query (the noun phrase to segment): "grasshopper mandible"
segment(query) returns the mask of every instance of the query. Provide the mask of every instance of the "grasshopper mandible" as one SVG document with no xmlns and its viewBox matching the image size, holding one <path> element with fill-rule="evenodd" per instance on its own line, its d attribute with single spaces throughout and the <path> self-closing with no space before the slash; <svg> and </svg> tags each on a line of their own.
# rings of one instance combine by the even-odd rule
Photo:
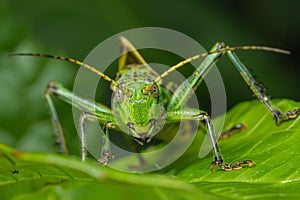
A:
<svg viewBox="0 0 300 200">
<path fill-rule="evenodd" d="M 111 83 L 111 88 L 114 94 L 112 104 L 113 110 L 100 103 L 84 99 L 74 94 L 60 84 L 53 81 L 49 82 L 45 93 L 45 97 L 49 106 L 52 121 L 56 134 L 61 153 L 68 154 L 63 132 L 58 116 L 52 101 L 51 96 L 55 96 L 79 109 L 82 113 L 79 120 L 81 147 L 81 159 L 84 161 L 87 157 L 87 143 L 85 127 L 86 120 L 102 124 L 105 135 L 104 142 L 101 152 L 101 156 L 98 160 L 102 165 L 106 165 L 109 160 L 115 158 L 110 148 L 109 130 L 119 128 L 128 130 L 126 133 L 139 144 L 150 141 L 157 131 L 161 129 L 159 122 L 163 121 L 167 124 L 180 122 L 181 120 L 200 121 L 204 122 L 207 128 L 207 133 L 210 139 L 213 149 L 214 156 L 211 168 L 212 170 L 216 165 L 221 169 L 225 170 L 240 169 L 244 165 L 251 166 L 255 163 L 250 160 L 244 160 L 229 164 L 225 163 L 220 152 L 213 126 L 210 117 L 207 112 L 186 106 L 186 104 L 192 92 L 197 89 L 199 84 L 213 65 L 222 55 L 227 54 L 230 59 L 245 81 L 253 93 L 265 106 L 275 119 L 276 125 L 285 120 L 296 118 L 300 109 L 296 109 L 284 113 L 273 104 L 263 89 L 261 84 L 255 80 L 249 71 L 239 59 L 234 52 L 238 50 L 261 50 L 289 54 L 288 51 L 270 47 L 260 46 L 247 46 L 231 47 L 227 46 L 223 43 L 216 43 L 209 52 L 198 54 L 185 60 L 171 67 L 160 75 L 151 68 L 135 48 L 125 37 L 120 37 L 121 46 L 123 53 L 119 59 L 118 73 L 115 80 L 106 75 L 89 64 L 70 58 L 63 57 L 44 54 L 26 53 L 17 53 L 9 55 L 34 56 L 45 57 L 62 60 L 76 64 L 96 74 Z M 179 85 L 171 95 L 163 95 L 169 93 L 168 88 L 161 87 L 162 80 L 170 73 L 174 71 L 188 63 L 205 56 L 205 59 L 187 79 Z M 226 137 L 227 132 L 222 135 Z M 156 109 L 161 107 L 165 109 Z"/>
</svg>

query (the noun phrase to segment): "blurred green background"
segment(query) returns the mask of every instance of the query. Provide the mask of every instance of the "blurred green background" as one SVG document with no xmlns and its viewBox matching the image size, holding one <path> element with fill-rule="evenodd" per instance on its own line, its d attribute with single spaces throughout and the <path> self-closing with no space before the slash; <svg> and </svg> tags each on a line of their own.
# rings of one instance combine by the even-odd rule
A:
<svg viewBox="0 0 300 200">
<path fill-rule="evenodd" d="M 51 80 L 56 80 L 71 89 L 78 68 L 58 61 L 44 59 L 7 57 L 6 52 L 33 52 L 48 53 L 83 59 L 94 47 L 107 38 L 122 31 L 134 28 L 151 26 L 169 28 L 183 33 L 193 38 L 208 49 L 217 41 L 223 41 L 232 46 L 252 44 L 272 46 L 290 50 L 293 54 L 289 56 L 265 52 L 239 52 L 241 59 L 251 68 L 253 72 L 267 87 L 274 98 L 284 97 L 300 101 L 298 57 L 300 53 L 300 45 L 299 34 L 300 30 L 299 15 L 300 2 L 295 0 L 263 1 L 223 1 L 219 0 L 203 1 L 154 1 L 114 0 L 105 2 L 99 1 L 61 1 L 57 0 L 47 1 L 40 1 L 28 0 L 24 1 L 8 0 L 0 0 L 0 117 L 0 142 L 11 145 L 19 149 L 55 152 L 52 128 L 50 122 L 47 107 L 43 95 L 47 82 Z M 241 101 L 253 99 L 252 95 L 238 73 L 225 57 L 217 64 L 225 82 L 229 108 Z M 78 154 L 79 141 L 75 129 L 70 106 L 55 100 L 66 136 L 68 145 L 73 154 Z M 201 104 L 205 109 L 209 109 L 209 96 L 203 94 L 199 91 L 202 97 Z"/>
</svg>

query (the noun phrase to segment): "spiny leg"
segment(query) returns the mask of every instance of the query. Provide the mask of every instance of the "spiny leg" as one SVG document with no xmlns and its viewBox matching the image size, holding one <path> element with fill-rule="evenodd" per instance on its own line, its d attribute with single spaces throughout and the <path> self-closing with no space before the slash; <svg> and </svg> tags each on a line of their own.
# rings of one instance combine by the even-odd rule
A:
<svg viewBox="0 0 300 200">
<path fill-rule="evenodd" d="M 103 105 L 99 103 L 92 101 L 84 99 L 75 95 L 61 85 L 51 80 L 48 84 L 45 96 L 50 108 L 51 117 L 52 121 L 57 137 L 57 142 L 60 147 L 60 151 L 67 154 L 67 150 L 64 137 L 60 123 L 52 101 L 49 95 L 53 95 L 72 105 L 82 111 L 88 113 L 96 113 L 90 115 L 84 114 L 81 117 L 81 124 L 84 124 L 85 119 L 90 119 L 92 115 L 95 115 L 97 118 L 99 123 L 104 123 L 108 121 L 114 122 L 114 117 L 110 109 Z M 96 74 L 101 77 L 107 81 L 111 82 L 112 90 L 114 90 L 118 85 L 115 80 L 112 79 L 94 67 L 88 64 L 75 59 L 59 56 L 45 54 L 27 53 L 13 53 L 9 56 L 31 56 L 46 57 L 65 61 L 79 65 L 88 70 Z M 86 154 L 86 141 L 84 131 L 84 125 L 82 125 L 81 130 L 81 136 L 83 145 L 82 150 L 82 156 L 85 160 Z M 127 48 L 126 52 L 135 50 L 133 46 L 124 38 L 120 38 L 121 42 L 125 48 Z M 136 59 L 141 61 L 146 64 L 142 57 L 136 51 L 132 54 Z M 123 60 L 125 60 L 122 64 L 126 63 L 126 55 Z"/>
<path fill-rule="evenodd" d="M 103 135 L 103 140 L 104 144 L 101 151 L 101 156 L 98 160 L 98 162 L 102 165 L 106 165 L 108 163 L 109 159 L 114 159 L 114 156 L 111 151 L 110 144 L 109 133 L 109 129 L 113 129 L 116 128 L 116 124 L 110 122 L 106 122 L 103 127 L 103 131 L 105 132 L 105 135 Z"/>
<path fill-rule="evenodd" d="M 172 110 L 179 109 L 180 106 L 185 106 L 191 94 L 198 86 L 216 61 L 225 53 L 227 54 L 236 67 L 240 72 L 245 81 L 249 86 L 252 91 L 255 95 L 267 108 L 271 112 L 275 119 L 277 125 L 282 121 L 296 118 L 300 111 L 300 107 L 295 109 L 284 113 L 273 104 L 270 99 L 266 94 L 264 89 L 260 83 L 255 80 L 247 69 L 241 62 L 238 58 L 233 51 L 240 50 L 260 50 L 269 51 L 286 54 L 290 52 L 283 50 L 269 47 L 255 46 L 228 47 L 223 43 L 216 43 L 210 51 L 206 53 L 196 55 L 185 60 L 173 66 L 162 74 L 155 80 L 156 82 L 163 78 L 173 71 L 185 65 L 185 64 L 201 57 L 206 57 L 199 67 L 195 70 L 193 74 L 184 81 L 177 89 L 174 93 L 172 97 L 168 106 L 168 110 Z"/>
<path fill-rule="evenodd" d="M 60 152 L 67 152 L 67 150 L 62 129 L 50 95 L 56 96 L 66 102 L 84 112 L 80 117 L 79 125 L 80 129 L 80 137 L 82 145 L 81 148 L 81 156 L 82 160 L 86 160 L 86 149 L 87 145 L 86 140 L 86 135 L 84 129 L 84 124 L 85 120 L 95 121 L 99 123 L 103 124 L 108 121 L 114 122 L 114 117 L 110 109 L 103 105 L 99 103 L 90 100 L 84 99 L 74 94 L 70 91 L 65 88 L 60 84 L 53 81 L 48 83 L 48 84 L 45 96 L 50 108 L 50 111 L 53 124 L 57 137 L 57 143 L 60 144 Z"/>
<path fill-rule="evenodd" d="M 172 96 L 168 105 L 168 110 L 175 110 L 180 108 L 181 107 L 185 106 L 191 95 L 197 88 L 200 84 L 205 76 L 210 70 L 214 65 L 213 65 L 216 61 L 223 53 L 224 52 L 220 52 L 218 53 L 212 54 L 206 57 L 202 63 L 196 69 L 191 76 L 188 77 L 184 82 L 179 85 Z M 213 51 L 223 48 L 222 43 L 217 43 L 212 47 L 211 51 Z"/>
<path fill-rule="evenodd" d="M 250 160 L 244 160 L 230 164 L 224 163 L 217 141 L 213 126 L 213 125 L 210 118 L 206 112 L 197 109 L 191 108 L 185 108 L 181 110 L 169 111 L 167 113 L 167 122 L 179 122 L 183 120 L 191 120 L 204 121 L 206 125 L 208 134 L 213 148 L 214 158 L 214 159 L 211 166 L 211 170 L 213 170 L 216 165 L 221 169 L 224 170 L 229 171 L 233 169 L 240 169 L 245 165 L 249 167 L 253 166 L 254 162 Z"/>
<path fill-rule="evenodd" d="M 52 100 L 50 96 L 52 94 L 51 89 L 50 90 L 48 86 L 47 90 L 46 88 L 45 97 L 48 104 L 50 113 L 51 120 L 55 133 L 56 139 L 56 143 L 59 147 L 59 151 L 60 153 L 68 155 L 68 150 L 65 142 L 65 138 L 63 132 L 57 113 Z"/>
<path fill-rule="evenodd" d="M 87 137 L 85 129 L 85 123 L 87 120 L 93 122 L 98 122 L 98 116 L 89 113 L 85 113 L 85 112 L 81 114 L 79 120 L 80 135 L 81 147 L 81 160 L 84 161 L 86 160 L 87 156 Z"/>
<path fill-rule="evenodd" d="M 219 149 L 215 133 L 213 127 L 210 117 L 206 114 L 203 114 L 202 118 L 203 118 L 206 123 L 207 127 L 208 134 L 210 138 L 213 148 L 215 156 L 214 157 L 214 162 L 213 160 L 211 167 L 211 169 L 212 171 L 217 164 L 219 168 L 223 170 L 228 171 L 235 169 L 240 169 L 244 166 L 243 165 L 250 167 L 254 165 L 254 162 L 250 160 L 245 160 L 237 162 L 230 164 L 224 163 L 221 154 L 220 149 Z"/>
<path fill-rule="evenodd" d="M 87 154 L 87 137 L 85 129 L 85 125 L 86 121 L 89 121 L 98 123 L 99 119 L 99 117 L 97 115 L 88 113 L 82 113 L 80 117 L 79 124 L 80 130 L 81 150 L 81 160 L 84 161 L 86 160 Z M 105 135 L 103 135 L 103 139 L 104 143 L 102 148 L 101 151 L 101 155 L 99 159 L 98 160 L 99 163 L 103 165 L 106 165 L 109 159 L 113 159 L 114 157 L 112 153 L 111 154 L 109 135 L 109 129 L 115 128 L 115 124 L 111 123 L 108 122 L 104 124 L 103 129 L 105 133 Z"/>
<path fill-rule="evenodd" d="M 275 119 L 275 121 L 277 125 L 282 121 L 283 121 L 296 118 L 298 113 L 300 112 L 300 108 L 297 108 L 288 112 L 284 113 L 272 103 L 271 99 L 266 94 L 266 90 L 263 88 L 261 83 L 256 81 L 255 80 L 249 71 L 245 66 L 239 59 L 234 52 L 228 50 L 227 54 L 228 56 L 235 66 L 240 73 L 244 80 L 250 88 L 251 90 L 254 94 L 266 107 L 271 113 Z"/>
</svg>

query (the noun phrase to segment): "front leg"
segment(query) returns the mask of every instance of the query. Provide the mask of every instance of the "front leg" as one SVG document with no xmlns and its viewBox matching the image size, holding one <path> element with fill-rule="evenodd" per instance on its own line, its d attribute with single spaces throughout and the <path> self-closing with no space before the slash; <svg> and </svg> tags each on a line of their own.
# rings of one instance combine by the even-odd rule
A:
<svg viewBox="0 0 300 200">
<path fill-rule="evenodd" d="M 108 137 L 108 129 L 113 128 L 112 124 L 114 123 L 114 116 L 109 108 L 99 103 L 86 99 L 80 97 L 76 95 L 72 92 L 65 88 L 60 84 L 53 81 L 48 83 L 48 86 L 45 93 L 46 99 L 48 103 L 50 110 L 51 117 L 53 125 L 57 138 L 57 142 L 60 148 L 60 152 L 67 154 L 67 150 L 63 133 L 58 117 L 57 113 L 52 101 L 51 96 L 54 96 L 77 108 L 83 112 L 80 117 L 79 121 L 81 148 L 81 157 L 82 161 L 86 160 L 87 154 L 87 141 L 85 129 L 85 125 L 86 121 L 90 121 L 102 124 L 104 124 L 105 133 Z M 109 139 L 107 139 L 104 146 L 101 154 L 104 155 L 108 146 Z"/>
<path fill-rule="evenodd" d="M 88 121 L 98 123 L 99 120 L 102 120 L 97 115 L 89 113 L 82 113 L 79 120 L 80 135 L 81 147 L 81 160 L 84 161 L 86 160 L 87 156 L 87 138 L 85 128 L 86 121 Z M 103 135 L 103 138 L 104 144 L 101 151 L 101 156 L 99 160 L 98 158 L 98 162 L 103 165 L 106 165 L 107 163 L 109 158 L 113 159 L 114 158 L 112 153 L 111 152 L 110 148 L 109 133 L 108 129 L 116 128 L 114 127 L 116 126 L 112 123 L 106 122 L 108 123 L 104 123 L 103 128 L 105 135 Z"/>
<path fill-rule="evenodd" d="M 111 151 L 110 144 L 109 134 L 109 130 L 112 129 L 116 128 L 116 124 L 110 122 L 106 122 L 103 127 L 103 131 L 105 132 L 105 135 L 103 135 L 103 140 L 104 144 L 101 151 L 101 156 L 98 160 L 99 163 L 104 166 L 105 164 L 106 166 L 109 160 L 110 159 L 114 159 L 114 156 Z"/>
<path fill-rule="evenodd" d="M 206 125 L 207 129 L 207 133 L 210 139 L 213 148 L 214 158 L 211 166 L 211 170 L 213 170 L 216 165 L 221 169 L 224 170 L 229 171 L 233 169 L 240 169 L 245 165 L 249 167 L 253 166 L 254 162 L 250 160 L 244 160 L 230 164 L 225 163 L 221 154 L 217 141 L 212 122 L 210 118 L 206 112 L 197 109 L 191 108 L 184 108 L 184 109 L 177 111 L 168 111 L 167 114 L 167 122 L 179 122 L 183 120 L 192 120 L 203 121 Z"/>
</svg>

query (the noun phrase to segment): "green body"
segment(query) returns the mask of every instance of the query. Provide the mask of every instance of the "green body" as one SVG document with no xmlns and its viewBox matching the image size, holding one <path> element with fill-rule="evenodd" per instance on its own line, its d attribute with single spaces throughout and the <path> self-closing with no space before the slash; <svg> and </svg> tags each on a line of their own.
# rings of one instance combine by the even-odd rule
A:
<svg viewBox="0 0 300 200">
<path fill-rule="evenodd" d="M 74 94 L 59 84 L 53 81 L 49 83 L 45 95 L 49 106 L 53 124 L 57 137 L 57 142 L 62 153 L 67 153 L 64 137 L 60 123 L 51 98 L 51 94 L 72 105 L 82 111 L 79 122 L 81 147 L 81 158 L 85 161 L 87 154 L 87 141 L 85 129 L 85 125 L 86 121 L 91 121 L 103 124 L 103 128 L 105 132 L 104 143 L 101 152 L 101 157 L 97 160 L 103 165 L 107 164 L 108 160 L 114 157 L 110 149 L 109 132 L 110 129 L 117 129 L 127 134 L 140 144 L 151 141 L 151 138 L 163 128 L 165 124 L 171 124 L 181 122 L 182 120 L 193 121 L 202 121 L 206 124 L 207 132 L 213 148 L 214 156 L 212 164 L 212 168 L 216 165 L 225 170 L 240 169 L 243 164 L 250 166 L 254 163 L 249 160 L 245 160 L 231 164 L 232 165 L 225 164 L 221 155 L 211 120 L 208 114 L 204 111 L 194 108 L 188 107 L 186 103 L 213 65 L 222 55 L 226 53 L 242 76 L 247 84 L 258 99 L 262 102 L 275 118 L 277 123 L 281 120 L 285 120 L 295 118 L 300 109 L 297 109 L 284 113 L 274 106 L 269 98 L 259 84 L 254 79 L 250 73 L 237 57 L 233 51 L 241 49 L 247 50 L 250 49 L 255 50 L 255 49 L 287 53 L 282 50 L 266 47 L 249 46 L 239 47 L 230 47 L 226 46 L 222 43 L 216 43 L 212 48 L 210 52 L 194 56 L 175 65 L 160 75 L 155 72 L 145 61 L 128 40 L 121 36 L 122 53 L 119 62 L 117 78 L 114 80 L 89 65 L 73 59 L 63 57 L 40 54 L 13 54 L 18 55 L 43 56 L 63 60 L 77 64 L 95 73 L 111 83 L 111 88 L 113 92 L 112 109 L 105 106 L 100 103 L 84 99 Z M 197 68 L 193 73 L 172 92 L 168 87 L 162 87 L 161 83 L 163 78 L 173 71 L 187 63 L 201 57 L 205 57 L 204 61 Z"/>
<path fill-rule="evenodd" d="M 160 97 L 161 90 L 156 83 L 153 82 L 158 75 L 152 70 L 148 67 L 144 65 L 136 65 L 134 66 L 130 66 L 130 69 L 124 69 L 119 72 L 121 76 L 116 81 L 119 86 L 115 89 L 112 107 L 113 113 L 116 117 L 116 121 L 119 127 L 123 130 L 128 130 L 129 126 L 129 134 L 135 138 L 148 139 L 156 132 L 154 131 L 161 129 L 157 122 L 165 121 L 165 114 L 163 101 Z"/>
</svg>

